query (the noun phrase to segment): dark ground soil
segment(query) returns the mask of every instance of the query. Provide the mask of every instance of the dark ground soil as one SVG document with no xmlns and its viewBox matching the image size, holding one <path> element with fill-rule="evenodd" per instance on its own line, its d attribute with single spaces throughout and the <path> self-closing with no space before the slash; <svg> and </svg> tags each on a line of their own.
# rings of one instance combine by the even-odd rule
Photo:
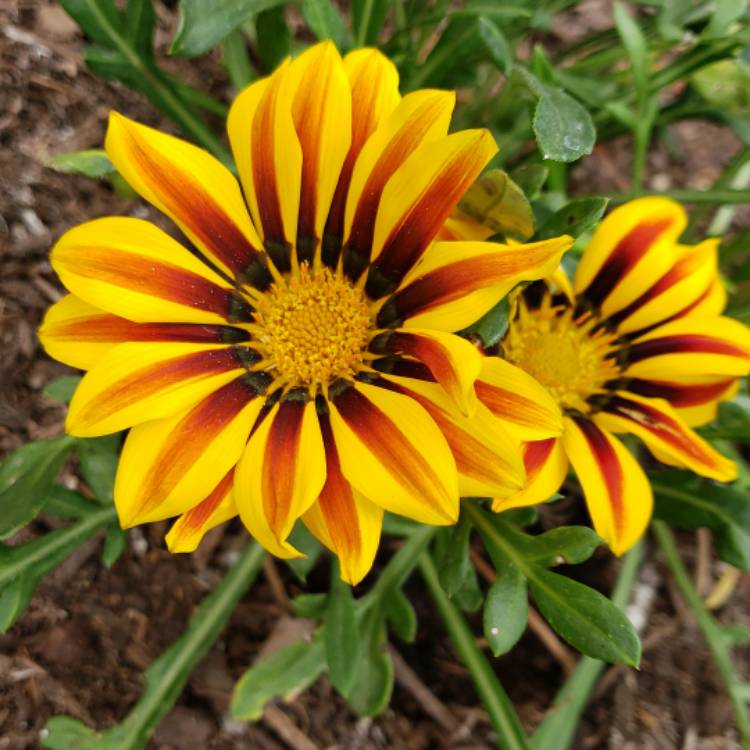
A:
<svg viewBox="0 0 750 750">
<path fill-rule="evenodd" d="M 46 257 L 52 242 L 68 227 L 100 215 L 123 213 L 154 217 L 144 204 L 117 197 L 107 185 L 82 177 L 58 174 L 44 166 L 52 154 L 101 145 L 107 112 L 114 107 L 137 119 L 167 127 L 144 100 L 120 86 L 93 78 L 81 64 L 82 40 L 61 9 L 45 2 L 0 0 L 0 435 L 0 456 L 29 440 L 61 433 L 64 409 L 41 394 L 45 384 L 67 370 L 42 354 L 34 333 L 45 308 L 62 293 Z M 98 539 L 85 546 L 42 583 L 28 611 L 10 633 L 0 636 L 0 750 L 38 748 L 39 735 L 48 717 L 67 713 L 101 729 L 120 721 L 140 695 L 142 671 L 182 632 L 194 607 L 231 562 L 246 535 L 232 524 L 213 533 L 193 557 L 172 556 L 165 551 L 160 524 L 131 532 L 127 551 L 110 570 L 100 564 Z M 322 748 L 361 749 L 492 748 L 492 735 L 465 669 L 459 664 L 418 581 L 408 589 L 421 617 L 417 644 L 394 644 L 418 677 L 401 667 L 390 710 L 375 720 L 355 718 L 325 679 L 291 702 L 276 707 L 254 726 L 231 721 L 226 708 L 232 684 L 271 637 L 283 637 L 289 598 L 303 589 L 281 565 L 265 572 L 238 607 L 225 633 L 193 676 L 176 707 L 159 728 L 149 747 L 166 750 Z M 729 750 L 737 747 L 730 708 L 700 635 L 652 551 L 639 587 L 638 608 L 646 620 L 642 671 L 610 670 L 585 716 L 576 743 L 577 749 L 644 750 Z M 698 123 L 686 123 L 673 131 L 678 157 L 659 150 L 649 160 L 652 187 L 707 187 L 738 146 L 728 131 Z M 539 722 L 564 676 L 559 663 L 536 636 L 528 632 L 512 654 L 494 662 L 528 730 Z M 575 169 L 574 182 L 585 192 L 624 190 L 629 146 L 625 141 L 601 146 Z M 721 613 L 722 620 L 750 624 L 750 584 L 744 576 Z M 607 592 L 616 574 L 617 562 L 601 554 L 576 574 Z M 210 58 L 179 68 L 207 85 L 221 86 L 222 74 L 217 60 Z M 161 35 L 168 40 L 174 23 L 173 13 L 159 4 Z M 325 570 L 311 575 L 309 591 L 325 585 Z M 682 539 L 689 564 L 696 556 L 693 537 Z M 721 565 L 702 565 L 711 583 L 722 573 Z M 281 587 L 273 585 L 274 571 L 281 576 Z"/>
</svg>

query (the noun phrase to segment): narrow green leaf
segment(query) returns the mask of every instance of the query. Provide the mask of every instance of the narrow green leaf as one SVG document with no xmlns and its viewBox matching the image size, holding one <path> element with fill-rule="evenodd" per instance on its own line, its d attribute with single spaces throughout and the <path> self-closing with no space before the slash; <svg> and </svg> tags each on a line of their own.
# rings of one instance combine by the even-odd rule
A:
<svg viewBox="0 0 750 750">
<path fill-rule="evenodd" d="M 470 613 L 476 612 L 481 608 L 484 601 L 484 594 L 481 587 L 477 573 L 473 565 L 469 570 L 460 589 L 453 595 L 453 602 L 465 612 Z"/>
<path fill-rule="evenodd" d="M 584 107 L 562 90 L 546 86 L 539 99 L 533 118 L 533 128 L 540 149 L 544 158 L 562 162 L 572 162 L 592 152 L 596 139 L 596 132 L 590 116 Z"/>
<path fill-rule="evenodd" d="M 638 24 L 630 14 L 626 7 L 617 1 L 614 5 L 614 17 L 616 28 L 630 59 L 633 75 L 638 93 L 643 99 L 647 98 L 649 93 L 648 54 L 648 47 L 644 36 Z"/>
<path fill-rule="evenodd" d="M 541 164 L 529 164 L 518 168 L 511 173 L 510 177 L 523 192 L 528 200 L 533 200 L 537 198 L 549 174 L 549 169 L 545 166 Z"/>
<path fill-rule="evenodd" d="M 301 0 L 300 8 L 306 23 L 319 40 L 331 39 L 340 50 L 345 49 L 350 45 L 347 28 L 339 11 L 331 0 Z"/>
<path fill-rule="evenodd" d="M 109 568 L 117 561 L 127 546 L 127 532 L 121 528 L 117 522 L 108 527 L 102 550 L 102 560 L 105 566 Z"/>
<path fill-rule="evenodd" d="M 377 716 L 388 706 L 393 689 L 394 671 L 391 657 L 385 650 L 385 629 L 383 613 L 372 609 L 366 613 L 361 624 L 363 647 L 357 678 L 350 691 L 348 698 L 349 706 L 360 716 Z"/>
<path fill-rule="evenodd" d="M 74 375 L 62 376 L 50 381 L 44 389 L 44 394 L 50 398 L 65 403 L 69 403 L 75 390 L 80 382 L 82 376 Z"/>
<path fill-rule="evenodd" d="M 478 25 L 479 35 L 484 43 L 493 62 L 503 73 L 508 74 L 513 64 L 513 52 L 506 38 L 498 26 L 489 18 L 482 16 L 478 18 Z"/>
<path fill-rule="evenodd" d="M 86 150 L 57 154 L 48 161 L 48 166 L 59 172 L 73 174 L 81 174 L 93 178 L 108 177 L 116 173 L 116 169 L 105 152 L 99 149 Z M 81 379 L 77 376 L 63 376 L 68 379 Z"/>
<path fill-rule="evenodd" d="M 55 484 L 51 489 L 44 507 L 45 513 L 64 518 L 72 518 L 77 519 L 84 518 L 102 507 L 95 501 L 87 498 L 78 492 L 72 491 L 61 485 Z"/>
<path fill-rule="evenodd" d="M 305 555 L 305 557 L 290 559 L 285 561 L 299 579 L 304 583 L 308 574 L 316 564 L 323 550 L 322 545 L 307 529 L 302 522 L 298 522 L 293 529 L 289 537 L 289 543 Z"/>
<path fill-rule="evenodd" d="M 554 213 L 538 229 L 535 236 L 535 240 L 543 240 L 565 234 L 578 237 L 596 225 L 601 218 L 609 202 L 608 198 L 585 198 L 574 200 Z"/>
<path fill-rule="evenodd" d="M 111 43 L 112 31 L 123 33 L 124 27 L 123 15 L 118 11 L 113 0 L 60 0 L 60 3 L 67 13 L 74 19 L 86 36 L 96 43 L 107 47 Z"/>
<path fill-rule="evenodd" d="M 628 618 L 612 602 L 597 591 L 571 579 L 547 570 L 535 569 L 529 581 L 532 594 L 540 611 L 555 631 L 571 645 L 585 655 L 612 663 L 622 663 L 637 667 L 640 660 L 640 640 Z"/>
<path fill-rule="evenodd" d="M 655 499 L 654 516 L 674 527 L 682 529 L 707 528 L 712 532 L 718 556 L 727 563 L 743 570 L 750 570 L 750 507 L 746 495 L 727 486 L 719 485 L 686 472 L 671 471 L 661 473 L 651 478 Z"/>
<path fill-rule="evenodd" d="M 262 11 L 282 4 L 283 0 L 180 0 L 180 19 L 178 28 L 171 45 L 170 52 L 175 55 L 187 57 L 195 57 L 208 51 L 249 18 Z"/>
<path fill-rule="evenodd" d="M 721 403 L 716 420 L 711 424 L 699 429 L 701 435 L 710 440 L 725 439 L 737 441 L 750 446 L 750 399 L 746 396 L 737 396 L 734 401 Z"/>
<path fill-rule="evenodd" d="M 470 539 L 472 528 L 466 517 L 462 516 L 457 524 L 452 527 L 439 530 L 436 539 L 436 560 L 440 583 L 450 598 L 457 593 L 463 585 L 472 566 L 469 556 Z"/>
<path fill-rule="evenodd" d="M 328 597 L 326 593 L 304 593 L 294 597 L 291 601 L 292 611 L 296 617 L 305 619 L 322 620 L 325 615 Z"/>
<path fill-rule="evenodd" d="M 247 39 L 239 28 L 226 36 L 221 45 L 223 63 L 235 92 L 241 92 L 255 77 L 247 49 Z"/>
<path fill-rule="evenodd" d="M 150 59 L 154 54 L 152 49 L 156 18 L 153 4 L 153 0 L 127 0 L 127 4 L 124 17 L 124 36 L 132 46 L 143 58 Z"/>
<path fill-rule="evenodd" d="M 260 718 L 266 704 L 271 700 L 280 696 L 287 699 L 301 692 L 314 682 L 325 669 L 325 649 L 321 639 L 315 639 L 311 642 L 299 641 L 288 645 L 252 666 L 235 685 L 230 708 L 232 714 L 236 719 L 254 721 Z"/>
<path fill-rule="evenodd" d="M 348 696 L 358 672 L 361 649 L 360 633 L 356 615 L 355 603 L 351 593 L 351 588 L 339 580 L 339 566 L 335 562 L 332 566 L 332 578 L 325 618 L 325 628 L 324 635 L 329 677 L 333 685 L 344 697 Z"/>
<path fill-rule="evenodd" d="M 491 347 L 501 340 L 507 331 L 509 319 L 509 306 L 507 297 L 505 297 L 481 318 L 462 332 L 464 334 L 474 334 L 480 338 L 484 347 Z"/>
<path fill-rule="evenodd" d="M 70 436 L 62 436 L 54 439 L 28 443 L 6 457 L 0 464 L 0 507 L 3 511 L 0 515 L 0 540 L 8 537 L 28 523 L 38 514 L 48 497 L 56 477 L 72 448 L 74 443 Z"/>
<path fill-rule="evenodd" d="M 257 51 L 265 71 L 270 72 L 276 68 L 278 64 L 291 53 L 292 37 L 286 18 L 285 5 L 280 5 L 258 13 L 255 21 L 256 35 L 257 39 L 256 44 Z"/>
<path fill-rule="evenodd" d="M 76 438 L 76 447 L 81 467 L 81 472 L 85 481 L 100 502 L 111 502 L 113 498 L 114 481 L 118 462 L 118 454 L 121 438 L 119 434 L 93 438 Z"/>
<path fill-rule="evenodd" d="M 508 652 L 518 642 L 526 627 L 528 612 L 528 596 L 526 580 L 519 570 L 510 560 L 506 560 L 505 564 L 496 569 L 497 578 L 488 591 L 485 600 L 483 615 L 484 634 L 494 655 L 499 656 Z"/>
<path fill-rule="evenodd" d="M 413 643 L 416 637 L 417 629 L 417 616 L 413 606 L 402 590 L 397 589 L 386 594 L 383 600 L 386 618 L 391 629 L 401 640 L 407 643 Z"/>
<path fill-rule="evenodd" d="M 242 556 L 221 582 L 202 602 L 193 616 L 186 630 L 146 671 L 144 676 L 145 686 L 143 694 L 122 723 L 97 735 L 97 744 L 83 744 L 84 750 L 143 750 L 157 724 L 172 708 L 193 669 L 211 648 L 237 604 L 257 576 L 265 553 L 259 544 L 252 542 L 245 550 Z M 63 722 L 58 717 L 47 724 L 48 735 L 42 740 L 42 747 L 58 749 L 66 747 L 65 738 L 82 738 L 87 743 L 90 735 L 80 725 L 76 727 L 71 718 Z M 78 750 L 79 745 L 71 744 L 68 750 Z"/>
<path fill-rule="evenodd" d="M 701 39 L 715 39 L 724 37 L 729 31 L 731 25 L 740 20 L 747 11 L 750 4 L 747 0 L 714 0 L 714 12 L 707 26 L 701 34 Z"/>
<path fill-rule="evenodd" d="M 355 36 L 356 46 L 376 45 L 379 35 L 384 23 L 390 0 L 351 0 L 352 22 Z"/>
</svg>

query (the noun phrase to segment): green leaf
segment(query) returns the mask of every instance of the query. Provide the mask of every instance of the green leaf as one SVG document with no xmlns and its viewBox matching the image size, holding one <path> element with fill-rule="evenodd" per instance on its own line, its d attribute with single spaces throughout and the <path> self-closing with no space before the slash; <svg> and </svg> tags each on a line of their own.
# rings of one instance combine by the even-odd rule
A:
<svg viewBox="0 0 750 750">
<path fill-rule="evenodd" d="M 644 100 L 649 96 L 648 48 L 645 37 L 637 23 L 631 16 L 625 6 L 617 1 L 614 5 L 614 19 L 617 30 L 629 57 L 637 91 Z"/>
<path fill-rule="evenodd" d="M 301 0 L 300 8 L 306 23 L 319 40 L 331 39 L 340 50 L 346 49 L 350 45 L 347 28 L 339 11 L 331 0 Z"/>
<path fill-rule="evenodd" d="M 87 516 L 101 507 L 100 505 L 93 500 L 87 498 L 78 492 L 72 491 L 61 485 L 54 484 L 48 495 L 48 499 L 44 507 L 45 513 L 64 518 L 70 518 L 79 519 Z"/>
<path fill-rule="evenodd" d="M 463 196 L 459 203 L 459 208 L 476 220 L 495 232 L 520 240 L 525 240 L 532 236 L 534 229 L 534 217 L 530 204 L 520 187 L 502 169 L 492 169 L 479 177 Z"/>
<path fill-rule="evenodd" d="M 684 529 L 707 528 L 712 532 L 718 556 L 727 563 L 743 570 L 750 570 L 750 505 L 745 494 L 726 486 L 717 484 L 685 472 L 670 471 L 661 473 L 652 478 L 655 500 L 654 516 L 677 528 Z"/>
<path fill-rule="evenodd" d="M 266 703 L 279 696 L 288 699 L 304 690 L 316 680 L 325 669 L 325 649 L 321 639 L 317 638 L 312 641 L 298 641 L 282 648 L 254 665 L 241 677 L 234 687 L 230 708 L 232 714 L 236 719 L 254 721 L 260 718 Z"/>
<path fill-rule="evenodd" d="M 96 741 L 88 742 L 92 735 L 83 724 L 72 719 L 52 719 L 47 725 L 48 735 L 41 741 L 44 748 L 76 750 L 82 746 L 85 750 L 143 750 L 157 724 L 171 709 L 182 690 L 191 672 L 211 648 L 233 611 L 237 603 L 251 585 L 258 573 L 265 553 L 259 544 L 252 542 L 245 550 L 242 556 L 217 587 L 201 602 L 185 632 L 146 670 L 144 677 L 145 689 L 139 700 L 120 724 L 95 736 Z M 85 744 L 74 744 L 82 739 Z"/>
<path fill-rule="evenodd" d="M 595 226 L 603 214 L 609 202 L 609 198 L 585 198 L 574 200 L 554 213 L 539 228 L 535 236 L 535 240 L 542 240 L 566 234 L 577 237 Z"/>
<path fill-rule="evenodd" d="M 348 701 L 351 708 L 360 716 L 375 716 L 381 713 L 389 704 L 393 688 L 394 672 L 391 656 L 385 650 L 385 630 L 383 613 L 371 608 L 365 615 L 361 625 L 363 648 L 357 678 L 349 692 Z"/>
<path fill-rule="evenodd" d="M 289 559 L 285 561 L 300 581 L 305 582 L 308 574 L 316 564 L 323 550 L 322 545 L 307 529 L 302 522 L 298 522 L 293 529 L 288 539 L 289 543 L 305 555 L 305 557 Z"/>
<path fill-rule="evenodd" d="M 480 585 L 477 573 L 473 566 L 469 570 L 460 589 L 453 595 L 453 602 L 465 612 L 472 613 L 477 612 L 481 607 L 484 601 L 484 595 Z"/>
<path fill-rule="evenodd" d="M 105 538 L 102 550 L 102 560 L 105 566 L 109 568 L 118 560 L 127 545 L 127 532 L 121 528 L 117 522 L 109 526 Z"/>
<path fill-rule="evenodd" d="M 255 24 L 257 40 L 256 44 L 257 50 L 265 71 L 269 72 L 273 70 L 291 53 L 292 37 L 286 18 L 284 4 L 259 13 L 255 20 Z"/>
<path fill-rule="evenodd" d="M 723 439 L 734 440 L 750 446 L 750 399 L 746 396 L 737 396 L 734 401 L 719 404 L 717 419 L 711 424 L 699 429 L 700 434 L 704 437 L 711 440 Z"/>
<path fill-rule="evenodd" d="M 403 641 L 407 643 L 413 643 L 416 637 L 417 629 L 417 616 L 413 606 L 402 590 L 398 589 L 387 592 L 383 599 L 383 604 L 387 621 L 394 633 Z"/>
<path fill-rule="evenodd" d="M 321 620 L 325 615 L 328 597 L 326 593 L 304 593 L 294 597 L 291 601 L 292 611 L 296 617 L 306 619 Z"/>
<path fill-rule="evenodd" d="M 153 54 L 153 40 L 156 18 L 152 0 L 127 0 L 127 4 L 124 19 L 124 33 L 125 37 L 135 50 L 144 58 L 151 58 Z"/>
<path fill-rule="evenodd" d="M 750 67 L 740 59 L 722 59 L 697 71 L 690 79 L 691 84 L 701 95 L 705 100 L 725 114 L 740 116 L 747 116 L 750 112 Z"/>
<path fill-rule="evenodd" d="M 75 390 L 80 382 L 82 376 L 74 375 L 59 377 L 49 382 L 43 391 L 45 395 L 52 399 L 65 403 L 69 403 Z"/>
<path fill-rule="evenodd" d="M 460 333 L 467 334 L 475 334 L 480 338 L 484 347 L 490 347 L 500 341 L 507 331 L 509 319 L 509 306 L 507 296 L 496 305 L 476 322 Z"/>
<path fill-rule="evenodd" d="M 450 598 L 457 593 L 464 583 L 469 573 L 472 569 L 472 564 L 469 558 L 470 540 L 472 526 L 466 517 L 462 516 L 457 524 L 452 527 L 439 530 L 436 539 L 436 562 L 440 583 Z"/>
<path fill-rule="evenodd" d="M 529 581 L 532 594 L 540 611 L 553 629 L 566 641 L 585 655 L 612 663 L 622 663 L 637 667 L 640 660 L 640 641 L 632 625 L 623 612 L 599 592 L 567 577 L 542 569 L 535 569 Z"/>
<path fill-rule="evenodd" d="M 0 507 L 3 511 L 0 515 L 0 540 L 13 534 L 32 520 L 39 512 L 48 498 L 56 477 L 72 448 L 74 443 L 73 438 L 65 435 L 54 439 L 28 443 L 6 457 L 0 464 Z"/>
<path fill-rule="evenodd" d="M 510 175 L 512 179 L 523 192 L 528 200 L 533 200 L 537 198 L 542 188 L 548 177 L 549 169 L 545 166 L 541 164 L 528 164 L 513 171 Z"/>
<path fill-rule="evenodd" d="M 230 33 L 222 42 L 221 46 L 223 63 L 235 92 L 240 92 L 254 79 L 255 74 L 251 64 L 247 47 L 247 39 L 240 29 Z"/>
<path fill-rule="evenodd" d="M 562 162 L 572 162 L 592 152 L 596 139 L 596 132 L 590 116 L 583 106 L 562 90 L 546 86 L 538 101 L 533 118 L 533 128 L 540 149 L 544 158 Z"/>
<path fill-rule="evenodd" d="M 512 68 L 513 62 L 513 52 L 506 38 L 498 26 L 490 19 L 486 17 L 478 17 L 478 24 L 479 35 L 484 43 L 493 62 L 503 73 L 508 74 Z"/>
<path fill-rule="evenodd" d="M 207 52 L 250 17 L 263 11 L 282 4 L 283 0 L 180 0 L 180 19 L 178 28 L 170 48 L 170 54 L 187 57 L 194 57 Z"/>
<path fill-rule="evenodd" d="M 86 36 L 96 43 L 107 47 L 111 43 L 112 33 L 122 33 L 124 29 L 124 21 L 123 16 L 117 9 L 113 0 L 60 0 L 60 3 L 67 13 L 74 19 Z"/>
<path fill-rule="evenodd" d="M 99 149 L 86 150 L 57 154 L 48 161 L 48 166 L 59 172 L 73 174 L 81 174 L 93 178 L 108 177 L 116 173 L 116 169 L 105 152 Z M 80 378 L 77 376 L 64 376 L 69 379 Z"/>
<path fill-rule="evenodd" d="M 114 481 L 118 462 L 118 453 L 121 439 L 119 433 L 102 437 L 92 438 L 76 438 L 76 445 L 83 477 L 89 487 L 100 502 L 111 502 L 113 498 Z"/>
<path fill-rule="evenodd" d="M 484 633 L 492 651 L 496 657 L 506 653 L 518 642 L 526 627 L 528 612 L 528 596 L 526 579 L 520 571 L 511 561 L 506 559 L 504 565 L 497 567 L 497 578 L 488 591 L 484 602 L 483 621 Z"/>
<path fill-rule="evenodd" d="M 741 19 L 743 15 L 747 12 L 749 3 L 748 0 L 714 0 L 714 12 L 707 26 L 701 34 L 701 39 L 720 39 L 729 33 L 730 26 Z"/>
<path fill-rule="evenodd" d="M 325 618 L 325 628 L 324 635 L 329 677 L 333 685 L 344 697 L 348 697 L 358 671 L 361 648 L 359 628 L 356 616 L 355 604 L 350 587 L 339 580 L 339 566 L 335 562 L 332 566 L 332 578 Z"/>
<path fill-rule="evenodd" d="M 98 508 L 76 522 L 23 544 L 12 546 L 0 546 L 0 632 L 5 630 L 13 624 L 26 607 L 40 579 L 58 565 L 103 525 L 112 521 L 115 515 L 114 507 Z"/>
<path fill-rule="evenodd" d="M 352 0 L 351 4 L 352 20 L 356 43 L 358 47 L 376 44 L 385 19 L 389 4 L 389 0 Z"/>
</svg>

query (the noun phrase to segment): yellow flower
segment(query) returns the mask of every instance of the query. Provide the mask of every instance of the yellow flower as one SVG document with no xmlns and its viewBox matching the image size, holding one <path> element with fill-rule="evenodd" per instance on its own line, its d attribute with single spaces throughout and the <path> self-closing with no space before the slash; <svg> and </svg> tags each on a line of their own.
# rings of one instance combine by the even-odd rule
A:
<svg viewBox="0 0 750 750">
<path fill-rule="evenodd" d="M 148 221 L 132 218 L 103 218 L 72 229 L 54 247 L 51 262 L 71 294 L 50 309 L 39 334 L 50 355 L 87 371 L 70 405 L 67 429 L 75 435 L 93 436 L 130 428 L 118 469 L 114 499 L 123 526 L 180 516 L 166 538 L 172 551 L 192 551 L 207 530 L 237 513 L 253 536 L 278 557 L 299 555 L 287 538 L 298 518 L 340 558 L 344 579 L 357 583 L 370 568 L 379 540 L 383 508 L 432 525 L 456 521 L 460 492 L 506 495 L 524 486 L 523 460 L 517 444 L 476 401 L 473 388 L 482 357 L 468 341 L 453 334 L 486 313 L 520 280 L 544 278 L 557 266 L 569 237 L 514 248 L 482 241 L 451 241 L 444 225 L 459 199 L 497 150 L 491 135 L 483 129 L 447 134 L 455 96 L 431 89 L 399 97 L 396 68 L 375 50 L 358 50 L 341 59 L 333 44 L 323 42 L 244 90 L 231 107 L 227 127 L 241 182 L 200 148 L 112 113 L 105 150 L 120 173 L 138 193 L 173 220 L 194 247 L 190 251 Z M 548 436 L 561 433 L 560 412 L 554 407 L 541 416 L 540 431 Z M 532 383 L 527 398 L 542 390 Z"/>
<path fill-rule="evenodd" d="M 750 331 L 742 323 L 720 315 L 726 300 L 717 269 L 717 240 L 707 240 L 693 247 L 680 244 L 678 240 L 686 225 L 685 210 L 670 200 L 652 197 L 633 201 L 613 211 L 594 234 L 578 265 L 572 286 L 560 271 L 547 281 L 530 285 L 517 297 L 509 329 L 500 346 L 506 361 L 489 357 L 475 386 L 480 399 L 497 413 L 496 369 L 512 362 L 543 384 L 564 412 L 564 432 L 560 439 L 537 440 L 532 434 L 526 435 L 525 460 L 529 484 L 520 494 L 495 500 L 494 510 L 540 503 L 555 493 L 564 481 L 570 462 L 579 477 L 595 529 L 618 555 L 633 545 L 644 532 L 652 514 L 652 492 L 644 471 L 614 433 L 630 433 L 640 438 L 658 460 L 722 482 L 736 478 L 736 466 L 712 448 L 690 428 L 714 419 L 719 401 L 735 394 L 738 378 L 750 371 Z M 524 420 L 507 412 L 499 414 L 507 421 Z"/>
</svg>

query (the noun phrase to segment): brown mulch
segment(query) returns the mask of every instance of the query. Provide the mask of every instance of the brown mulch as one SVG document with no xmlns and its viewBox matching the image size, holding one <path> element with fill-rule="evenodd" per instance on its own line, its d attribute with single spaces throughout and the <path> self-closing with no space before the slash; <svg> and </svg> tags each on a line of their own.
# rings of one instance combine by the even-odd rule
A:
<svg viewBox="0 0 750 750">
<path fill-rule="evenodd" d="M 49 247 L 64 230 L 84 220 L 111 213 L 155 217 L 144 204 L 117 196 L 106 183 L 52 171 L 44 165 L 55 153 L 101 146 L 108 110 L 115 108 L 137 119 L 167 127 L 150 105 L 124 87 L 92 77 L 81 64 L 82 39 L 60 7 L 42 0 L 5 1 L 0 11 L 0 456 L 28 441 L 61 433 L 65 410 L 41 394 L 46 383 L 69 370 L 43 355 L 34 333 L 45 310 L 62 292 L 48 261 Z M 141 694 L 143 670 L 182 632 L 194 608 L 231 562 L 246 537 L 237 524 L 213 533 L 210 544 L 194 556 L 172 556 L 164 550 L 162 524 L 130 532 L 128 549 L 110 570 L 101 564 L 97 539 L 43 581 L 25 615 L 9 633 L 0 636 L 0 750 L 38 748 L 40 734 L 49 716 L 72 715 L 102 730 L 121 720 Z M 177 705 L 157 730 L 149 748 L 168 750 L 256 748 L 263 750 L 334 748 L 350 750 L 453 748 L 484 750 L 493 747 L 491 730 L 465 669 L 459 664 L 418 578 L 407 586 L 421 620 L 416 644 L 394 644 L 408 667 L 401 666 L 391 707 L 377 719 L 357 719 L 325 679 L 291 702 L 278 706 L 253 725 L 232 720 L 226 710 L 231 688 L 286 617 L 285 603 L 264 574 L 234 612 L 228 628 L 192 677 Z M 658 566 L 652 566 L 651 597 L 655 599 L 644 635 L 644 659 L 641 671 L 611 670 L 583 721 L 576 748 L 621 750 L 736 749 L 731 712 L 702 639 Z M 680 158 L 658 150 L 650 157 L 650 178 L 661 190 L 668 186 L 706 186 L 738 146 L 728 131 L 690 122 L 678 127 L 675 137 L 684 145 Z M 528 730 L 540 721 L 563 677 L 558 663 L 530 632 L 512 653 L 494 663 Z M 627 174 L 627 142 L 599 146 L 574 172 L 574 182 L 584 192 L 624 190 L 620 175 Z M 193 62 L 168 63 L 191 78 L 221 89 L 222 70 L 212 56 Z M 602 553 L 576 574 L 608 591 L 618 564 Z M 748 623 L 748 580 L 744 577 L 722 615 L 727 621 Z M 174 29 L 174 12 L 158 3 L 162 47 Z M 291 596 L 304 590 L 282 564 L 278 565 L 285 593 Z M 312 573 L 309 591 L 323 590 L 327 573 L 322 565 Z M 478 619 L 471 618 L 476 633 L 482 632 Z"/>
</svg>

